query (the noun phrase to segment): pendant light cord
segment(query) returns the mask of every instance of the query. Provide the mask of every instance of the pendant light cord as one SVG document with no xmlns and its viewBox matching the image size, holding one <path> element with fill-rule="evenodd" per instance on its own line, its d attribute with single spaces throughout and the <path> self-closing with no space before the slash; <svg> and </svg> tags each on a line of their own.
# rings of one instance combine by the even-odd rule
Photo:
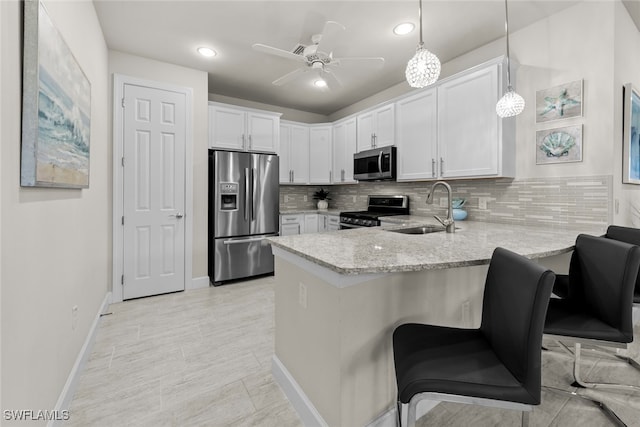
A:
<svg viewBox="0 0 640 427">
<path fill-rule="evenodd" d="M 507 75 L 507 88 L 511 88 L 510 75 L 510 51 L 509 40 L 508 17 L 508 11 L 507 0 L 505 0 L 505 22 L 506 44 L 506 49 L 507 55 L 506 59 Z"/>
<path fill-rule="evenodd" d="M 419 31 L 420 41 L 419 46 L 422 47 L 424 43 L 423 42 L 423 37 L 422 18 L 422 0 L 419 0 Z"/>
</svg>

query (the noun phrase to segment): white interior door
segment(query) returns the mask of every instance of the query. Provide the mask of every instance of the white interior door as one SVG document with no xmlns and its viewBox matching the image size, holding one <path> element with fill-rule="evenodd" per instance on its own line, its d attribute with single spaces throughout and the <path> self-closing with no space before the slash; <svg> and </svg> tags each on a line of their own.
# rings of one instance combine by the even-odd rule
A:
<svg viewBox="0 0 640 427">
<path fill-rule="evenodd" d="M 124 148 L 124 191 L 123 210 L 124 214 L 123 263 L 124 278 L 123 298 L 128 299 L 177 291 L 185 289 L 184 277 L 185 259 L 185 154 L 186 132 L 186 105 L 185 94 L 136 85 L 124 84 L 124 123 L 123 128 Z"/>
</svg>

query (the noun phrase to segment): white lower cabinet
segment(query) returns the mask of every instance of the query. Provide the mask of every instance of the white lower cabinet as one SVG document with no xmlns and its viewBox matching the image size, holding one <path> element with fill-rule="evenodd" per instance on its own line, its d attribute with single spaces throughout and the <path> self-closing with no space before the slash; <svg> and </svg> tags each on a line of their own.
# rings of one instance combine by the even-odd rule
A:
<svg viewBox="0 0 640 427">
<path fill-rule="evenodd" d="M 319 215 L 317 214 L 305 214 L 304 217 L 304 233 L 317 233 L 319 230 L 318 225 L 319 227 Z"/>
<path fill-rule="evenodd" d="M 318 232 L 329 231 L 335 231 L 340 229 L 339 222 L 339 214 L 334 214 L 325 213 L 321 214 L 318 214 Z"/>
<path fill-rule="evenodd" d="M 304 232 L 304 224 L 305 220 L 304 215 L 300 214 L 287 214 L 281 215 L 281 219 L 280 236 L 296 235 Z"/>
</svg>

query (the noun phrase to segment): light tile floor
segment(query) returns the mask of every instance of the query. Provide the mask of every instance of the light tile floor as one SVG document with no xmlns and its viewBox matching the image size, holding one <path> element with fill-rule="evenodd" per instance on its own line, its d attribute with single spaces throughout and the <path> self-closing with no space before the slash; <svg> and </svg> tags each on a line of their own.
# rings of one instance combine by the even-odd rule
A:
<svg viewBox="0 0 640 427">
<path fill-rule="evenodd" d="M 81 376 L 70 409 L 71 418 L 64 426 L 300 426 L 301 422 L 270 374 L 274 332 L 274 279 L 270 277 L 235 284 L 140 299 L 112 305 L 108 309 L 112 314 L 102 317 L 92 352 Z M 598 408 L 587 402 L 544 391 L 542 405 L 535 409 L 531 418 L 531 426 L 606 426 L 611 424 Z M 418 421 L 418 426 L 488 426 L 519 425 L 519 413 L 466 405 L 442 403 Z M 584 377 L 590 380 L 621 380 L 640 385 L 640 372 L 624 364 L 601 358 L 585 357 Z M 543 384 L 566 389 L 571 380 L 571 360 L 557 353 L 543 355 Z M 608 393 L 600 393 L 629 426 L 640 426 L 640 394 Z M 631 350 L 636 356 L 640 353 L 640 340 L 636 339 Z M 640 328 L 636 328 L 636 338 L 640 337 Z"/>
</svg>

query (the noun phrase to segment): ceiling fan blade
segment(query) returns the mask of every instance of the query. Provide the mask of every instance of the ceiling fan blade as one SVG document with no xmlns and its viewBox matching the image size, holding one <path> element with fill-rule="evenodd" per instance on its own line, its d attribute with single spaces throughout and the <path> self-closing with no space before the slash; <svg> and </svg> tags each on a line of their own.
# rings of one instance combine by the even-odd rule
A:
<svg viewBox="0 0 640 427">
<path fill-rule="evenodd" d="M 299 76 L 300 74 L 304 73 L 309 69 L 305 68 L 298 68 L 273 81 L 272 84 L 278 86 L 284 85 L 285 84 L 293 80 Z"/>
<path fill-rule="evenodd" d="M 253 49 L 264 53 L 281 57 L 298 61 L 299 62 L 306 62 L 305 57 L 295 54 L 291 52 L 270 46 L 262 44 L 257 43 L 252 45 Z"/>
<path fill-rule="evenodd" d="M 318 49 L 324 52 L 328 53 L 332 52 L 335 44 L 338 39 L 338 36 L 341 32 L 346 30 L 345 26 L 335 21 L 327 21 L 324 26 L 321 35 L 319 42 L 317 43 Z"/>
<path fill-rule="evenodd" d="M 360 66 L 361 65 L 367 66 L 371 68 L 382 68 L 385 62 L 384 58 L 380 57 L 346 57 L 342 58 L 334 58 L 331 63 L 331 65 L 336 65 L 342 67 Z"/>
<path fill-rule="evenodd" d="M 342 84 L 335 74 L 335 73 L 330 70 L 330 69 L 325 69 L 322 73 L 321 71 L 321 76 L 325 81 L 327 83 L 327 87 L 330 89 L 334 90 L 342 87 Z"/>
</svg>

